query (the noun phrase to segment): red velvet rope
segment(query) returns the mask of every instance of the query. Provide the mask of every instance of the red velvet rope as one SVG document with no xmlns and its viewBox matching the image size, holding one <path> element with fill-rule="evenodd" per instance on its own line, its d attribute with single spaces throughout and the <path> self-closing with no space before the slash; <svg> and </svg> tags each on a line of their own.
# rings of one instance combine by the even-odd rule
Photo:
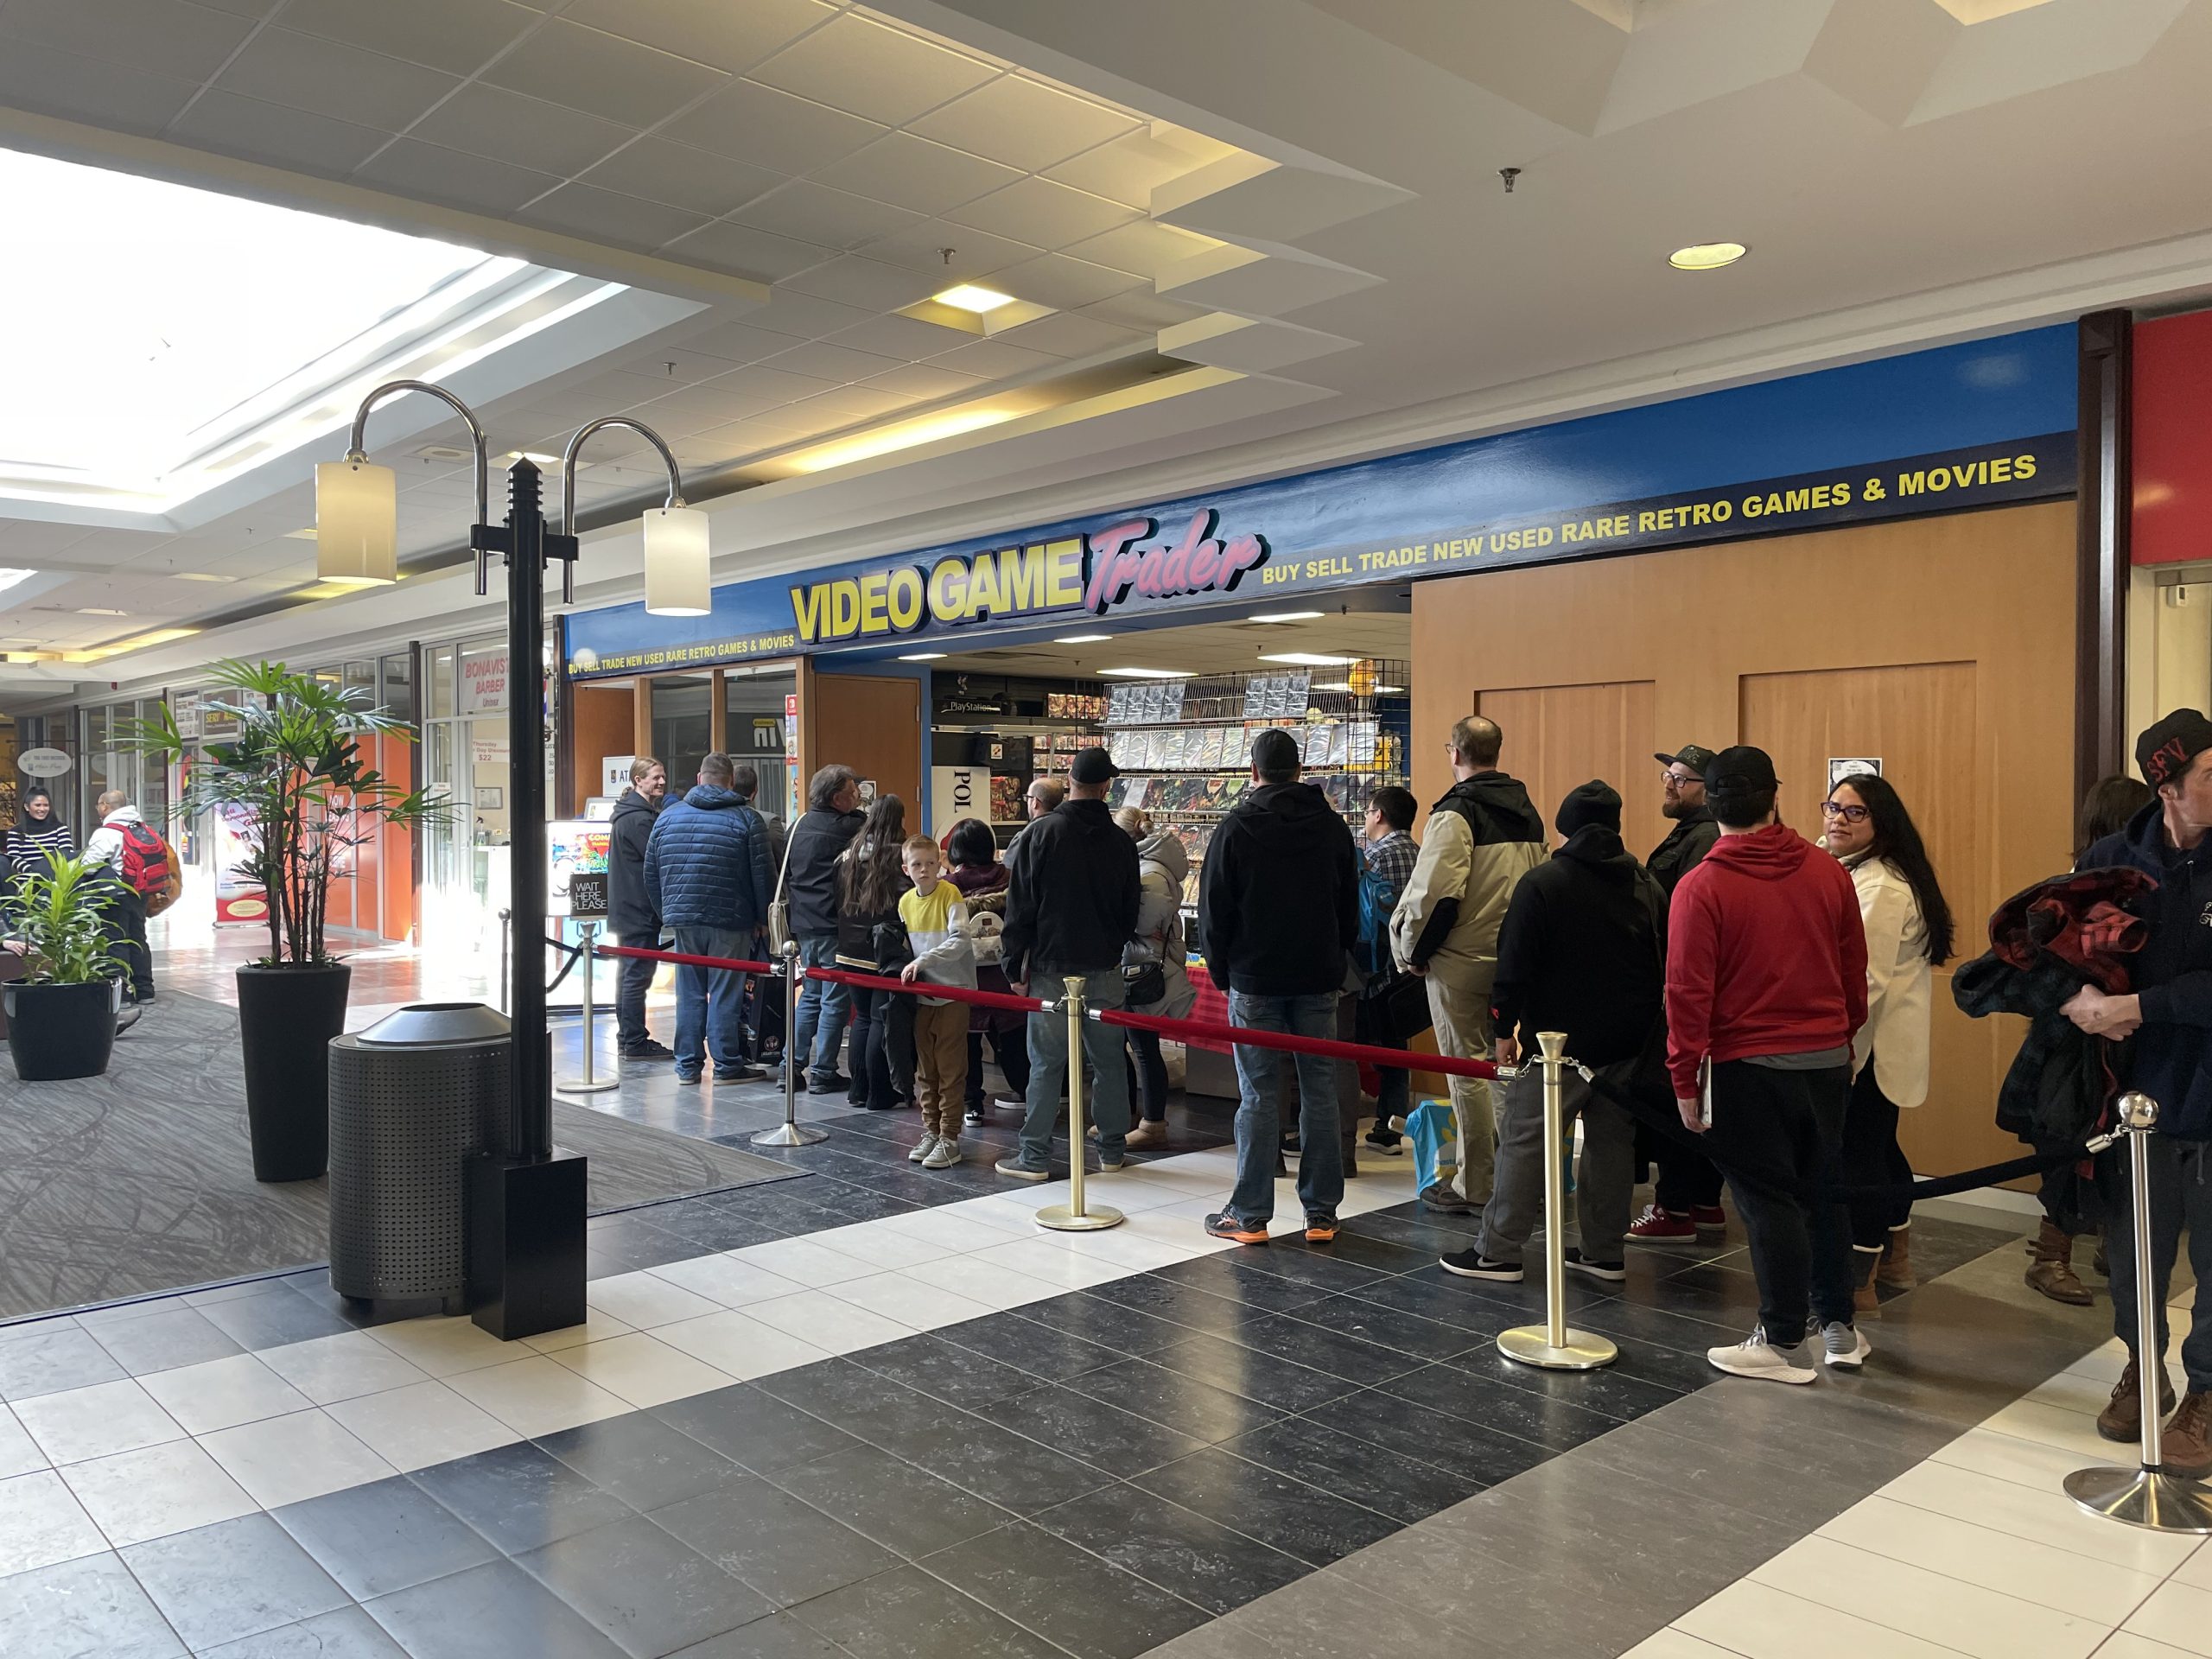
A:
<svg viewBox="0 0 2212 1659">
<path fill-rule="evenodd" d="M 897 993 L 944 999 L 984 1007 L 1032 1013 L 1042 1011 L 1047 1005 L 1034 998 L 926 982 L 909 982 L 898 979 L 843 970 L 808 967 L 802 969 L 804 977 Z"/>
<path fill-rule="evenodd" d="M 601 944 L 596 947 L 596 954 L 604 957 L 631 957 L 667 962 L 678 964 L 776 975 L 780 970 L 771 963 L 725 958 Z"/>
</svg>

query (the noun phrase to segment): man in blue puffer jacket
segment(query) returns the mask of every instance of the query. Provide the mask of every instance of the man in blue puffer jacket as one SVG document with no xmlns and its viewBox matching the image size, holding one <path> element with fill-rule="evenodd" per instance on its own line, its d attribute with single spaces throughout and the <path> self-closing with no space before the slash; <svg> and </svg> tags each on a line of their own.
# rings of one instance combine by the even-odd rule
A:
<svg viewBox="0 0 2212 1659">
<path fill-rule="evenodd" d="M 732 787 L 734 766 L 727 753 L 709 753 L 701 761 L 696 786 L 663 810 L 648 836 L 644 870 L 646 892 L 680 953 L 737 958 L 756 957 L 755 932 L 766 923 L 775 879 L 768 830 L 760 816 Z M 744 1065 L 741 1046 L 742 980 L 737 972 L 679 965 L 677 976 L 676 1076 L 681 1083 L 698 1083 L 707 1054 L 712 1057 L 716 1081 L 751 1081 L 763 1074 Z"/>
</svg>

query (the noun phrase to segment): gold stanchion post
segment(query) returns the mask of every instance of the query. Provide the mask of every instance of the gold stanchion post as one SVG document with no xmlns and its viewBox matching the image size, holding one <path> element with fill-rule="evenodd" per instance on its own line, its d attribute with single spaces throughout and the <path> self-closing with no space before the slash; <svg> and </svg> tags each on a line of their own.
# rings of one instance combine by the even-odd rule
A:
<svg viewBox="0 0 2212 1659">
<path fill-rule="evenodd" d="M 1500 1333 L 1497 1346 L 1508 1359 L 1542 1369 L 1586 1370 L 1609 1364 L 1619 1357 L 1617 1346 L 1601 1335 L 1570 1329 L 1566 1319 L 1564 1265 L 1564 1154 L 1561 1143 L 1564 1128 L 1563 1072 L 1567 1037 L 1564 1033 L 1550 1032 L 1537 1033 L 1542 1072 L 1545 1261 L 1547 1318 L 1545 1325 L 1511 1328 Z"/>
<path fill-rule="evenodd" d="M 1099 1230 L 1120 1224 L 1126 1218 L 1121 1211 L 1107 1206 L 1086 1208 L 1084 1165 L 1086 1141 L 1083 1074 L 1085 1002 L 1082 976 L 1065 976 L 1063 1006 L 1067 1020 L 1067 1077 L 1071 1158 L 1071 1201 L 1065 1205 L 1046 1205 L 1035 1212 L 1038 1224 L 1048 1230 L 1074 1231 Z"/>
</svg>

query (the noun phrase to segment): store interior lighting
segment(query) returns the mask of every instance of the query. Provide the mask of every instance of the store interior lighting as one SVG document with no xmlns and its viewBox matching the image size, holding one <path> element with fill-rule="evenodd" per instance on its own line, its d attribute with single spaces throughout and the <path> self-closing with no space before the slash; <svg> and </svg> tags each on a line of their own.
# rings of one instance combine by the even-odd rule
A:
<svg viewBox="0 0 2212 1659">
<path fill-rule="evenodd" d="M 1675 251 L 1669 257 L 1669 264 L 1677 270 L 1716 270 L 1732 264 L 1744 257 L 1748 251 L 1745 245 L 1731 242 L 1718 242 L 1687 246 Z"/>
<path fill-rule="evenodd" d="M 902 662 L 924 662 L 938 660 L 944 658 L 947 653 L 941 652 L 923 652 L 900 655 L 897 659 Z"/>
<path fill-rule="evenodd" d="M 1252 614 L 1247 619 L 1249 622 L 1267 624 L 1282 624 L 1322 619 L 1326 613 L 1315 609 Z"/>
<path fill-rule="evenodd" d="M 1012 296 L 977 284 L 962 283 L 931 296 L 938 303 L 978 315 L 986 314 L 1014 302 Z"/>
<path fill-rule="evenodd" d="M 1057 637 L 1052 643 L 1069 645 L 1108 642 L 1116 636 L 1109 633 L 1087 633 Z"/>
<path fill-rule="evenodd" d="M 1258 659 L 1262 662 L 1294 666 L 1325 667 L 1350 667 L 1361 660 L 1358 657 L 1300 652 L 1288 652 L 1274 653 L 1262 653 Z"/>
<path fill-rule="evenodd" d="M 854 463 L 995 425 L 1014 418 L 1016 410 L 985 406 L 949 410 L 806 449 L 782 459 L 782 464 L 797 474 L 812 474 Z"/>
<path fill-rule="evenodd" d="M 1098 671 L 1101 677 L 1166 680 L 1194 677 L 1187 670 L 1130 666 L 1102 669 Z"/>
</svg>

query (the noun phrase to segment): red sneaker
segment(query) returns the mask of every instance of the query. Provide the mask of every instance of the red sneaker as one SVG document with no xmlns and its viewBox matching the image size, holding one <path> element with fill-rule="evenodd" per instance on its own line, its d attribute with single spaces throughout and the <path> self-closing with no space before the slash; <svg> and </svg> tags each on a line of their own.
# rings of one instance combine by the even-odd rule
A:
<svg viewBox="0 0 2212 1659">
<path fill-rule="evenodd" d="M 1695 1241 L 1699 1228 L 1691 1215 L 1666 1211 L 1655 1205 L 1649 1206 L 1630 1225 L 1629 1236 L 1643 1239 Z"/>
<path fill-rule="evenodd" d="M 1728 1227 L 1727 1217 L 1722 1207 L 1717 1205 L 1693 1207 L 1691 1217 L 1698 1235 L 1707 1239 L 1726 1237 Z"/>
</svg>

